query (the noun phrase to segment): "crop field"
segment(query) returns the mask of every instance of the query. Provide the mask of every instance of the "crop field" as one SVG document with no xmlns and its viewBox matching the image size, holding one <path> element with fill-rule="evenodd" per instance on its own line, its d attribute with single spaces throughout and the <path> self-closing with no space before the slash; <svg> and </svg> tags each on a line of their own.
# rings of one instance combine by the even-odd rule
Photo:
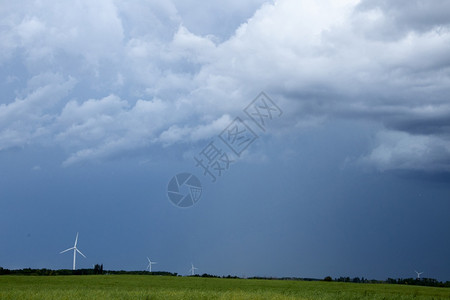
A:
<svg viewBox="0 0 450 300">
<path fill-rule="evenodd" d="M 413 286 L 378 284 L 361 284 L 329 282 L 286 281 L 278 280 L 232 279 L 185 277 L 130 275 L 52 276 L 21 276 L 8 275 L 0 277 L 0 299 L 59 299 L 185 299 L 309 299 L 313 300 L 360 299 L 402 299 L 406 300 L 415 299 L 435 299 L 450 299 L 450 289 Z"/>
</svg>

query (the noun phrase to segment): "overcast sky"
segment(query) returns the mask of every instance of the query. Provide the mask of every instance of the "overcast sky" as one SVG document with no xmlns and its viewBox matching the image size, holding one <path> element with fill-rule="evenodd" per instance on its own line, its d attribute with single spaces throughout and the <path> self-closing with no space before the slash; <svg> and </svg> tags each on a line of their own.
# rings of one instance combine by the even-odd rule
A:
<svg viewBox="0 0 450 300">
<path fill-rule="evenodd" d="M 87 257 L 76 260 L 80 268 L 103 262 L 105 269 L 142 270 L 147 266 L 146 256 L 159 263 L 152 269 L 187 274 L 192 261 L 200 273 L 223 275 L 316 277 L 363 276 L 367 278 L 414 277 L 414 269 L 425 273 L 421 276 L 450 281 L 450 5 L 450 1 L 314 0 L 187 1 L 73 1 L 65 4 L 52 1 L 0 1 L 0 266 L 7 268 L 71 268 L 71 255 L 57 253 L 72 246 L 79 231 L 79 248 Z M 201 182 L 203 190 L 200 200 L 189 208 L 178 208 L 169 201 L 166 188 L 173 175 L 184 172 L 193 173 Z M 233 161 L 214 182 L 195 161 L 212 140 Z M 238 116 L 252 130 L 254 139 L 238 156 L 219 142 Z M 278 108 L 263 130 L 245 114 L 244 110 L 263 90 Z"/>
</svg>

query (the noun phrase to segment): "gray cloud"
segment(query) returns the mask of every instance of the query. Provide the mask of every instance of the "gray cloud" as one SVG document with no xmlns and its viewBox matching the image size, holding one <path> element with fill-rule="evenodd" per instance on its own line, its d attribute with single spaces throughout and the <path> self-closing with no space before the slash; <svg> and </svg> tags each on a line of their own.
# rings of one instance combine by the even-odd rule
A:
<svg viewBox="0 0 450 300">
<path fill-rule="evenodd" d="M 445 0 L 432 1 L 420 0 L 415 0 L 409 1 L 405 0 L 397 1 L 373 0 L 363 0 L 357 7 L 357 11 L 363 13 L 361 17 L 366 17 L 373 18 L 373 22 L 370 26 L 365 28 L 372 37 L 377 37 L 381 39 L 396 39 L 401 38 L 412 31 L 423 33 L 432 30 L 440 31 L 450 24 L 450 17 L 448 13 L 450 10 L 450 3 Z"/>
<path fill-rule="evenodd" d="M 233 35 L 236 29 L 249 18 L 253 15 L 256 10 L 264 3 L 273 2 L 266 0 L 249 0 L 245 1 L 235 0 L 220 3 L 213 1 L 203 2 L 199 6 L 199 2 L 194 0 L 173 0 L 174 3 L 182 20 L 183 25 L 187 27 L 192 32 L 197 35 L 213 35 L 214 39 L 218 41 L 222 41 L 226 40 Z"/>
</svg>

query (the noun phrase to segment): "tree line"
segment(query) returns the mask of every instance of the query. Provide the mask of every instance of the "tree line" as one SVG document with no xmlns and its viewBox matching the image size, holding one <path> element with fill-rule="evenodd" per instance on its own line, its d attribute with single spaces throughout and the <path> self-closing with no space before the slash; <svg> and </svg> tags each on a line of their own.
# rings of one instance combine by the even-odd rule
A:
<svg viewBox="0 0 450 300">
<path fill-rule="evenodd" d="M 44 269 L 34 269 L 28 268 L 12 270 L 6 269 L 0 267 L 0 275 L 23 275 L 46 276 L 69 275 L 108 275 L 119 274 L 142 275 L 153 275 L 172 276 L 176 276 L 179 274 L 170 272 L 158 271 L 153 272 L 143 271 L 130 271 L 118 270 L 120 271 L 112 270 L 103 270 L 103 265 L 96 264 L 92 269 L 79 269 L 75 270 L 67 269 L 63 269 L 55 270 L 43 268 Z"/>
<path fill-rule="evenodd" d="M 347 282 L 356 283 L 381 283 L 392 284 L 415 285 L 421 286 L 440 287 L 450 287 L 450 281 L 442 282 L 432 278 L 399 278 L 397 279 L 389 278 L 386 280 L 369 280 L 363 277 L 362 278 L 356 277 L 352 278 L 348 277 L 340 277 L 333 280 L 328 276 L 323 280 L 326 281 Z"/>
</svg>

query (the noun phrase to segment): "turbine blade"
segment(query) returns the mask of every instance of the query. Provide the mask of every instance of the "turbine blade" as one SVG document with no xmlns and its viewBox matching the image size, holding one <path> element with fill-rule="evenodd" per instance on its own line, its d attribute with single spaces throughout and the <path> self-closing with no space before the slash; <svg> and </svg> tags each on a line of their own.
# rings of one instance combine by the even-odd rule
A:
<svg viewBox="0 0 450 300">
<path fill-rule="evenodd" d="M 74 248 L 75 247 L 70 247 L 72 248 L 69 248 L 65 250 L 60 252 L 60 254 L 61 254 L 70 250 L 73 250 Z"/>
<path fill-rule="evenodd" d="M 76 248 L 75 249 L 76 251 L 85 258 L 87 257 L 81 252 L 81 251 Z"/>
<path fill-rule="evenodd" d="M 75 242 L 74 247 L 76 247 L 78 238 L 78 231 L 77 233 Z"/>
</svg>

